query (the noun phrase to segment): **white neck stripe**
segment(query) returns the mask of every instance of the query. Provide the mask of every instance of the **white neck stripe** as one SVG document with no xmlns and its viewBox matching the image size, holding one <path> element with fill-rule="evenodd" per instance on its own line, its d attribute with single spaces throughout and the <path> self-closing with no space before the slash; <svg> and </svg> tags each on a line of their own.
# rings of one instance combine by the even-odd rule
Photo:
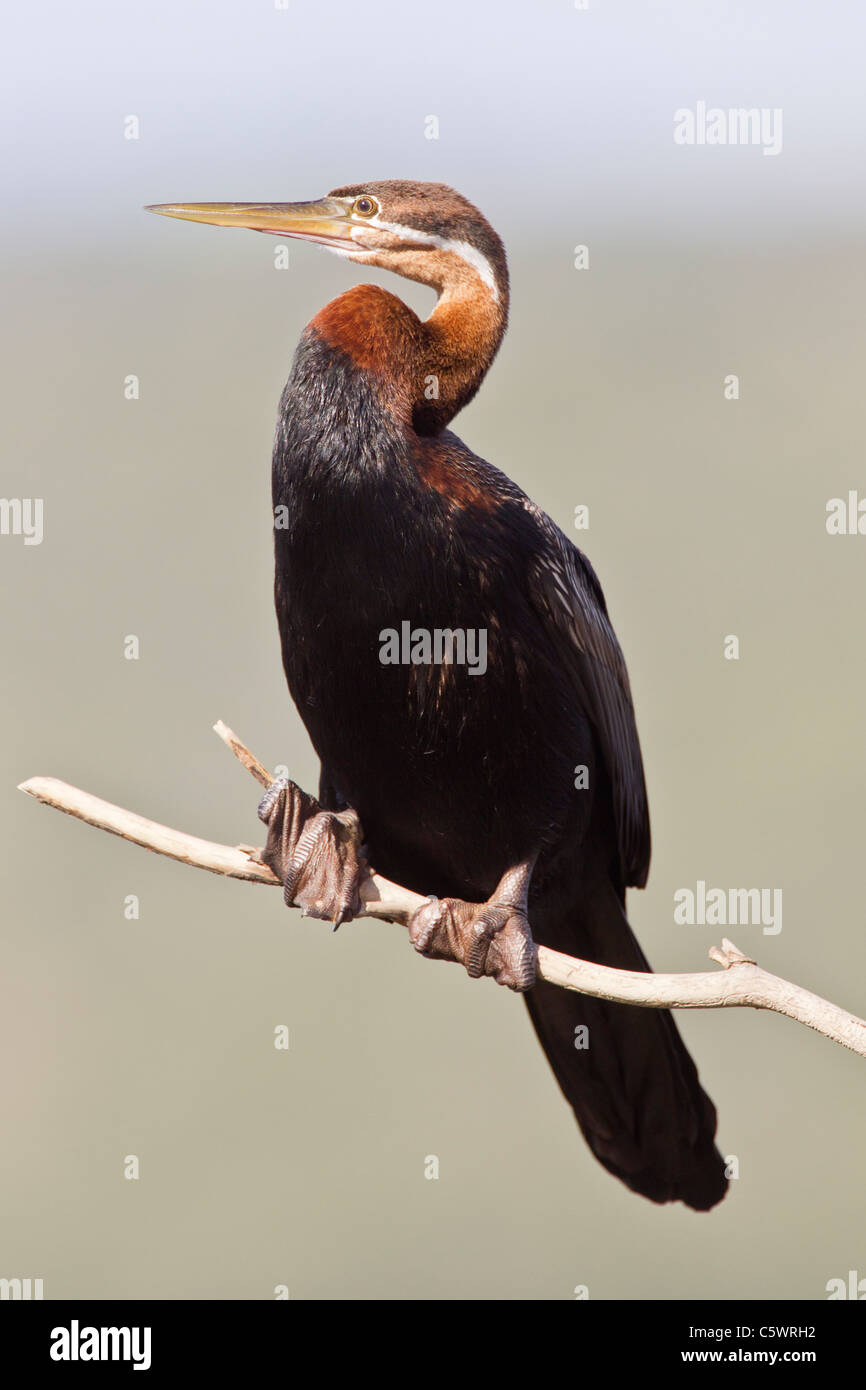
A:
<svg viewBox="0 0 866 1390">
<path fill-rule="evenodd" d="M 491 291 L 495 302 L 499 302 L 499 292 L 492 266 L 486 257 L 468 242 L 444 237 L 399 224 L 386 221 L 377 216 L 365 219 L 367 224 L 389 231 L 405 239 L 414 241 L 456 254 L 478 275 Z M 366 250 L 361 243 L 358 243 L 359 250 Z"/>
</svg>

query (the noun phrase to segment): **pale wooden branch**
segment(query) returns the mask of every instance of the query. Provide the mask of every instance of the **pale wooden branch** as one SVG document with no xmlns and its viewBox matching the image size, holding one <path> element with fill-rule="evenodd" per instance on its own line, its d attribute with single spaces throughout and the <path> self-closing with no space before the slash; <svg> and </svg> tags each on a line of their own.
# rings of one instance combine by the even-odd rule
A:
<svg viewBox="0 0 866 1390">
<path fill-rule="evenodd" d="M 712 946 L 709 956 L 723 967 L 722 972 L 667 974 L 630 972 L 575 959 L 539 945 L 538 954 L 539 976 L 554 985 L 611 1001 L 658 1008 L 699 1008 L 750 1007 L 776 1012 L 805 1025 L 866 1058 L 866 1022 L 813 993 L 765 971 L 725 939 L 721 949 Z M 34 777 L 20 784 L 20 790 L 53 807 L 156 853 L 225 876 L 273 886 L 282 886 L 271 870 L 258 859 L 259 850 L 248 846 L 231 847 L 195 837 L 157 823 L 54 778 Z M 370 871 L 361 888 L 363 915 L 406 925 L 414 911 L 427 899 Z M 270 773 L 221 720 L 213 728 L 259 783 L 266 787 L 273 780 Z"/>
</svg>

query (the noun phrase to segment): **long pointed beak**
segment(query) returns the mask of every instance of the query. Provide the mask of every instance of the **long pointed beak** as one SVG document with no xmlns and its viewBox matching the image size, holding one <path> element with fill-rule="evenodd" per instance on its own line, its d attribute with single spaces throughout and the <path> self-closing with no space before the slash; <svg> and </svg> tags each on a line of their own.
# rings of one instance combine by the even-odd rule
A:
<svg viewBox="0 0 866 1390">
<path fill-rule="evenodd" d="M 146 210 L 165 216 L 226 227 L 240 227 L 281 236 L 299 238 L 336 248 L 361 250 L 351 237 L 351 218 L 344 205 L 334 199 L 326 198 L 319 201 L 293 203 L 247 204 L 243 203 L 171 204 L 147 206 Z"/>
</svg>

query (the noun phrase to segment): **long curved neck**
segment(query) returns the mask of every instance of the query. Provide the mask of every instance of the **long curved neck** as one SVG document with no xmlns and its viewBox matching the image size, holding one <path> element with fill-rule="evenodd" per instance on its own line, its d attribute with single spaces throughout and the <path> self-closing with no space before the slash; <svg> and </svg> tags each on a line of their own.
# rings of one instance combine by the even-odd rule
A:
<svg viewBox="0 0 866 1390">
<path fill-rule="evenodd" d="M 312 321 L 306 330 L 349 357 L 356 367 L 369 374 L 383 403 L 421 436 L 439 433 L 477 391 L 499 347 L 507 324 L 508 301 L 479 283 L 449 287 L 442 292 L 433 313 L 424 322 L 397 297 L 374 285 L 356 286 L 325 307 Z"/>
</svg>

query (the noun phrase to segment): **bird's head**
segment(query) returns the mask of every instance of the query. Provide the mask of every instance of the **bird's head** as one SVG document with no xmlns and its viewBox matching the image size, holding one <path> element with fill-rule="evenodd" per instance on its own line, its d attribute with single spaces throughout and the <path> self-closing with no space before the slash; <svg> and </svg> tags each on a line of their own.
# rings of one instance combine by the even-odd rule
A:
<svg viewBox="0 0 866 1390">
<path fill-rule="evenodd" d="M 499 237 L 477 208 L 459 193 L 443 184 L 388 179 L 337 188 L 319 201 L 291 203 L 158 204 L 147 209 L 167 216 L 227 227 L 240 227 L 315 243 L 360 264 L 378 266 L 435 288 L 441 296 L 482 289 L 505 315 L 507 309 L 508 277 L 505 253 Z"/>
</svg>

